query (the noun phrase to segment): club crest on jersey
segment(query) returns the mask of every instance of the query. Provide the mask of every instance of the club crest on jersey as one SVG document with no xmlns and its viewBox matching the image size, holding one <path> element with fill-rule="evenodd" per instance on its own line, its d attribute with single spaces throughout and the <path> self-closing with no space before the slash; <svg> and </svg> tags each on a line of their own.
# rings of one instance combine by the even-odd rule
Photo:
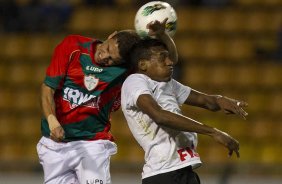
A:
<svg viewBox="0 0 282 184">
<path fill-rule="evenodd" d="M 93 91 L 91 90 L 95 89 L 99 82 L 99 79 L 94 76 L 96 75 L 85 75 L 84 78 L 84 84 L 88 91 Z"/>
</svg>

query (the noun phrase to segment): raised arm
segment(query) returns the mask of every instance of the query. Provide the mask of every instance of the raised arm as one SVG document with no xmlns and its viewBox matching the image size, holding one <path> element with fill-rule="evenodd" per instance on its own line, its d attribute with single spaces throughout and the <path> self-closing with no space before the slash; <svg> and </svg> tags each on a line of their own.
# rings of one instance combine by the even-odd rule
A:
<svg viewBox="0 0 282 184">
<path fill-rule="evenodd" d="M 165 26 L 168 19 L 167 17 L 166 19 L 161 22 L 157 21 L 150 22 L 147 26 L 147 27 L 149 30 L 149 35 L 155 37 L 163 42 L 166 46 L 169 52 L 170 56 L 170 58 L 173 62 L 175 65 L 178 61 L 178 54 L 177 49 L 175 43 L 171 37 L 165 31 Z"/>
<path fill-rule="evenodd" d="M 234 150 L 238 158 L 239 156 L 239 145 L 238 141 L 233 138 L 226 133 L 221 131 L 217 129 L 203 124 L 187 117 L 176 114 L 162 109 L 158 104 L 152 97 L 151 95 L 143 94 L 138 97 L 137 102 L 137 106 L 158 124 L 164 126 L 181 131 L 194 132 L 205 135 L 208 135 L 212 137 L 216 141 L 226 147 L 229 151 L 229 156 L 231 156 Z"/>
<path fill-rule="evenodd" d="M 41 106 L 43 113 L 43 114 L 46 118 L 48 122 L 50 131 L 50 138 L 55 141 L 58 142 L 59 142 L 63 139 L 64 135 L 64 131 L 57 119 L 55 113 L 54 91 L 53 89 L 43 83 L 41 87 Z"/>
<path fill-rule="evenodd" d="M 248 114 L 243 108 L 249 106 L 246 102 L 233 99 L 219 95 L 209 95 L 195 90 L 191 90 L 190 94 L 185 102 L 185 104 L 199 107 L 207 109 L 211 111 L 218 111 L 222 110 L 223 111 L 227 114 L 236 114 L 240 116 L 245 119 Z"/>
</svg>

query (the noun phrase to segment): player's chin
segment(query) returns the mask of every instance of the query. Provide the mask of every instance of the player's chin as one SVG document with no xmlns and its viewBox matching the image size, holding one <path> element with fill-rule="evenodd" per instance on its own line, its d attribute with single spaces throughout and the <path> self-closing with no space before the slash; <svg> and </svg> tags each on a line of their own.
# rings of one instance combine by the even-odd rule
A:
<svg viewBox="0 0 282 184">
<path fill-rule="evenodd" d="M 164 78 L 163 82 L 167 82 L 171 80 L 172 79 L 172 75 L 169 76 Z"/>
</svg>

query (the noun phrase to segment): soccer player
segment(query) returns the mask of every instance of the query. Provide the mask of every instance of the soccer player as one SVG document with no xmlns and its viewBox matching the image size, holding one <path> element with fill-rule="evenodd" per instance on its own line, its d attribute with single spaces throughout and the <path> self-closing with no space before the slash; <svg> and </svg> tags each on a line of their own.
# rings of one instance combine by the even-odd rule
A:
<svg viewBox="0 0 282 184">
<path fill-rule="evenodd" d="M 120 106 L 120 95 L 121 85 L 130 72 L 129 65 L 126 63 L 128 54 L 132 46 L 140 40 L 139 36 L 133 30 L 127 30 L 112 33 L 104 42 L 94 39 L 77 35 L 72 35 L 68 36 L 56 47 L 50 64 L 47 70 L 45 79 L 41 89 L 41 103 L 44 117 L 41 123 L 42 137 L 37 146 L 38 155 L 44 171 L 44 182 L 50 184 L 90 183 L 109 184 L 111 183 L 109 168 L 110 156 L 117 152 L 116 144 L 113 141 L 113 137 L 110 132 L 110 116 L 111 112 L 117 110 Z M 159 22 L 148 25 L 151 33 L 166 43 L 168 47 L 175 50 L 173 41 L 169 36 L 158 29 L 164 29 L 165 22 Z"/>
<path fill-rule="evenodd" d="M 247 114 L 243 109 L 248 103 L 218 95 L 210 95 L 202 93 L 182 84 L 171 78 L 174 64 L 166 47 L 161 41 L 154 39 L 148 39 L 140 42 L 135 45 L 131 54 L 131 60 L 134 66 L 136 73 L 129 76 L 123 84 L 121 95 L 121 106 L 129 127 L 133 135 L 137 141 L 145 151 L 145 164 L 143 168 L 142 179 L 142 184 L 199 184 L 200 182 L 198 175 L 193 170 L 201 165 L 199 154 L 196 152 L 197 144 L 197 133 L 209 136 L 227 148 L 231 157 L 234 151 L 239 158 L 239 142 L 226 133 L 214 128 L 182 115 L 180 105 L 185 104 L 199 107 L 213 111 L 217 111 L 221 110 L 227 113 L 238 114 L 244 118 Z"/>
<path fill-rule="evenodd" d="M 50 64 L 47 70 L 45 79 L 41 89 L 41 103 L 44 117 L 41 123 L 42 137 L 37 146 L 38 153 L 44 172 L 44 182 L 52 184 L 89 183 L 110 183 L 109 164 L 110 156 L 116 153 L 116 146 L 113 142 L 113 137 L 110 132 L 110 113 L 118 109 L 120 105 L 120 91 L 121 85 L 128 74 L 128 67 L 125 62 L 130 48 L 141 38 L 133 31 L 127 30 L 112 33 L 104 42 L 95 39 L 76 35 L 69 35 L 56 47 Z"/>
</svg>

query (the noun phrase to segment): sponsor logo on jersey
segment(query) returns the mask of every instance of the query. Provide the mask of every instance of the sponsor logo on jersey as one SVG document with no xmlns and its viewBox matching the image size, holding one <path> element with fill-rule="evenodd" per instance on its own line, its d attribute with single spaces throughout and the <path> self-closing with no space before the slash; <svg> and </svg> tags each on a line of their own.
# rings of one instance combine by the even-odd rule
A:
<svg viewBox="0 0 282 184">
<path fill-rule="evenodd" d="M 93 108 L 98 108 L 99 106 L 98 107 L 99 98 L 98 98 L 94 95 L 89 94 L 85 94 L 78 90 L 79 89 L 73 89 L 68 87 L 64 89 L 64 94 L 63 99 L 71 103 L 71 108 L 74 108 L 78 106 L 85 106 Z"/>
<path fill-rule="evenodd" d="M 193 148 L 185 147 L 187 148 L 184 148 L 177 150 L 178 153 L 181 161 L 185 161 L 187 157 L 190 158 L 188 157 L 192 158 L 195 157 L 199 157 L 199 154 L 195 152 Z"/>
<path fill-rule="evenodd" d="M 104 69 L 93 66 L 86 66 L 85 70 L 86 69 L 88 71 L 96 72 L 101 73 L 103 70 Z"/>
<path fill-rule="evenodd" d="M 103 184 L 103 180 L 97 179 L 87 179 L 86 182 L 86 184 Z"/>
<path fill-rule="evenodd" d="M 99 82 L 99 79 L 95 77 L 96 76 L 92 74 L 90 75 L 85 75 L 84 78 L 84 84 L 88 91 L 93 91 L 91 90 L 95 89 Z"/>
</svg>

